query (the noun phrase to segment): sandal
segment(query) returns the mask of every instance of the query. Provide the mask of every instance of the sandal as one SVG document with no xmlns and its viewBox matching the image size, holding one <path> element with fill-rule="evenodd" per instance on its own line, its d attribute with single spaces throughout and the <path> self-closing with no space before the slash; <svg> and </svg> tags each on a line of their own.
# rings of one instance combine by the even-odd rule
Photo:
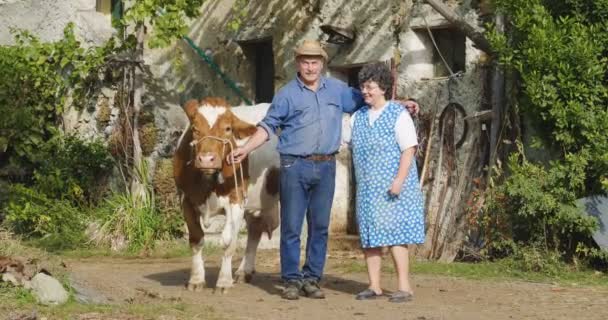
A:
<svg viewBox="0 0 608 320">
<path fill-rule="evenodd" d="M 382 296 L 382 294 L 378 294 L 374 291 L 373 290 L 368 288 L 369 289 L 366 289 L 356 295 L 356 300 L 369 300 L 374 299 L 380 296 Z"/>
<path fill-rule="evenodd" d="M 408 292 L 402 291 L 397 291 L 389 295 L 389 297 L 388 301 L 391 302 L 398 303 L 407 302 L 413 300 L 413 294 Z"/>
</svg>

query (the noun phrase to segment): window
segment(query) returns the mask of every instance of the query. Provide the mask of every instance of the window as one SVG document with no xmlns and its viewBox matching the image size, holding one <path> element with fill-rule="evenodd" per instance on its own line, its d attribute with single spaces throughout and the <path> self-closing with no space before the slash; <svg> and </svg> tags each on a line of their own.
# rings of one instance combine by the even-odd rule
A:
<svg viewBox="0 0 608 320">
<path fill-rule="evenodd" d="M 330 67 L 330 75 L 347 83 L 349 87 L 359 88 L 358 75 L 359 71 L 362 69 L 363 65 L 350 65 L 348 66 L 340 66 Z"/>
<path fill-rule="evenodd" d="M 425 38 L 424 44 L 431 47 L 433 53 L 432 60 L 434 68 L 434 76 L 440 77 L 449 75 L 449 71 L 446 65 L 447 64 L 454 73 L 460 71 L 465 72 L 466 54 L 466 36 L 460 31 L 453 27 L 431 27 L 431 32 L 433 39 L 429 36 L 427 29 L 421 28 L 415 30 L 420 38 Z M 434 38 L 436 45 L 432 43 Z M 446 63 L 443 62 L 442 55 Z"/>
<path fill-rule="evenodd" d="M 96 0 L 96 11 L 99 12 L 106 14 L 111 14 L 112 10 L 112 0 Z"/>
<path fill-rule="evenodd" d="M 121 18 L 122 16 L 122 0 L 96 0 L 96 11 L 107 15 L 112 15 L 112 18 L 117 20 Z"/>
<path fill-rule="evenodd" d="M 362 68 L 366 65 L 374 62 L 358 64 L 339 66 L 330 66 L 330 75 L 347 83 L 351 87 L 359 89 L 360 85 L 358 78 L 359 73 Z M 391 60 L 385 62 L 390 69 L 391 64 Z"/>
</svg>

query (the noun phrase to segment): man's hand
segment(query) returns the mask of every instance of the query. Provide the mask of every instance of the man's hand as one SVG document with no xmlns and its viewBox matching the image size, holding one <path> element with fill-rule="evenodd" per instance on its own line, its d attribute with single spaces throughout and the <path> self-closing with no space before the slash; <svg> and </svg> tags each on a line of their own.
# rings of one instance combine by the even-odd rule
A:
<svg viewBox="0 0 608 320">
<path fill-rule="evenodd" d="M 237 147 L 239 148 L 234 149 L 232 153 L 228 155 L 226 161 L 227 159 L 228 164 L 239 163 L 241 163 L 247 156 L 249 152 L 245 148 L 241 147 Z"/>
<path fill-rule="evenodd" d="M 414 117 L 418 114 L 420 110 L 419 105 L 415 100 L 407 99 L 409 100 L 397 100 L 397 102 L 407 108 L 411 115 Z"/>
<path fill-rule="evenodd" d="M 266 130 L 261 127 L 258 127 L 255 133 L 250 138 L 246 144 L 233 150 L 233 152 L 227 156 L 226 160 L 228 164 L 241 163 L 247 156 L 251 152 L 256 149 L 264 143 L 268 138 L 268 134 Z"/>
</svg>

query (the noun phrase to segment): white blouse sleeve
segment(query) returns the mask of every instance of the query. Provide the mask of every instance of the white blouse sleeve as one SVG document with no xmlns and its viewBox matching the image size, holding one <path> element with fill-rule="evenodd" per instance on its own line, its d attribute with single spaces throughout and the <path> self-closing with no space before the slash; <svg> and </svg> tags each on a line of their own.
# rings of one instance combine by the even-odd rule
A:
<svg viewBox="0 0 608 320">
<path fill-rule="evenodd" d="M 418 145 L 416 130 L 413 120 L 409 112 L 406 110 L 401 112 L 396 122 L 395 127 L 395 131 L 396 139 L 399 145 L 402 152 L 411 147 Z"/>
<path fill-rule="evenodd" d="M 352 131 L 354 126 L 355 120 L 355 118 L 358 113 L 359 112 L 354 112 L 351 116 L 348 122 L 347 127 L 342 128 L 342 143 L 348 145 L 349 147 L 352 139 Z"/>
</svg>

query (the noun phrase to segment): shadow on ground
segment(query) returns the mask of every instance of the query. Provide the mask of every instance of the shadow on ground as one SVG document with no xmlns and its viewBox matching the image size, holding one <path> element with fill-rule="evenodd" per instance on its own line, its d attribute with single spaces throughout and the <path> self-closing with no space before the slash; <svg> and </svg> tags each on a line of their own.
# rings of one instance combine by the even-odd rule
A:
<svg viewBox="0 0 608 320">
<path fill-rule="evenodd" d="M 271 295 L 280 295 L 284 287 L 279 273 L 256 272 L 250 283 L 236 283 L 234 287 L 245 286 L 254 286 L 266 292 Z M 367 288 L 367 284 L 357 281 L 352 280 L 329 274 L 325 276 L 321 283 L 322 288 L 325 289 L 353 295 Z M 177 287 L 184 287 L 189 277 L 189 269 L 180 269 L 171 271 L 149 274 L 143 277 L 151 280 L 156 281 L 162 286 Z M 206 267 L 206 283 L 207 288 L 215 289 L 215 283 L 217 282 L 219 271 L 219 267 Z"/>
</svg>

